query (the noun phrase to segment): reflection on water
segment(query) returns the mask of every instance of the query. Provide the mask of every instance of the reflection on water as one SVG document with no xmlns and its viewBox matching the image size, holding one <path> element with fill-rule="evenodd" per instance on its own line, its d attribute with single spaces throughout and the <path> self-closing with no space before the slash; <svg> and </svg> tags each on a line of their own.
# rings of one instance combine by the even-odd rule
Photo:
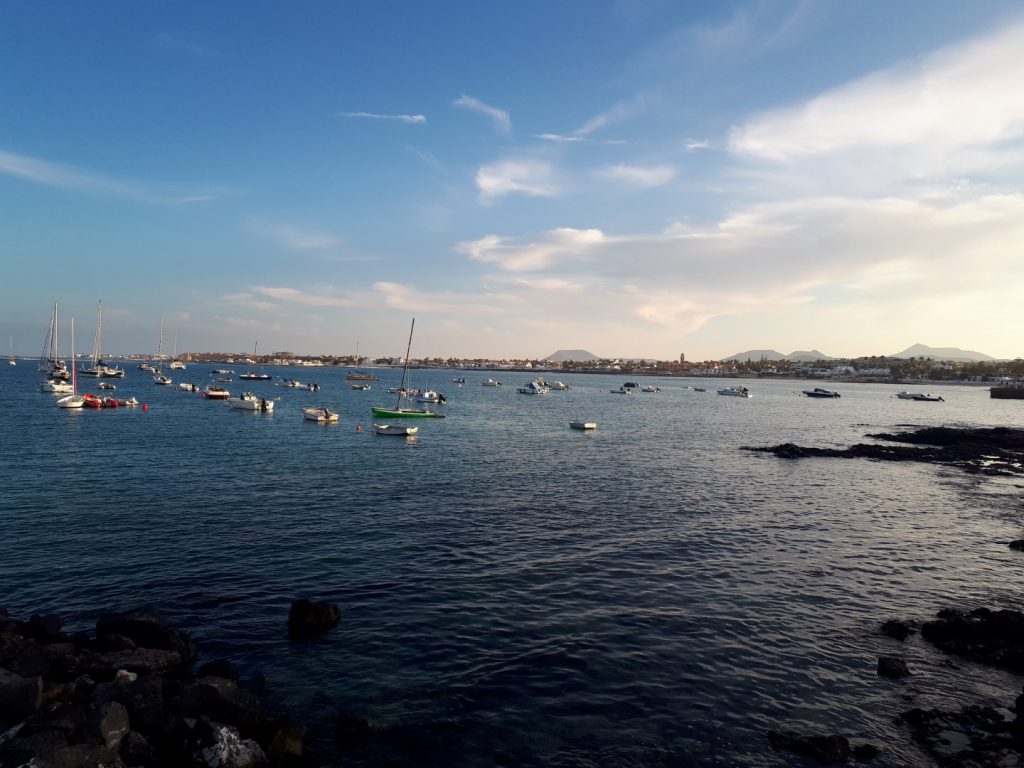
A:
<svg viewBox="0 0 1024 768">
<path fill-rule="evenodd" d="M 1020 685 L 1006 674 L 964 663 L 953 669 L 916 636 L 900 647 L 873 631 L 887 617 L 926 618 L 946 604 L 1019 606 L 1018 561 L 1005 542 L 1020 535 L 1015 485 L 921 465 L 844 460 L 784 461 L 738 448 L 779 442 L 841 447 L 898 424 L 1023 425 L 1024 405 L 990 399 L 982 388 L 950 387 L 943 404 L 897 400 L 894 385 L 837 385 L 841 400 L 802 398 L 802 382 L 746 382 L 755 396 L 747 401 L 684 388 L 694 381 L 652 380 L 663 391 L 627 397 L 608 393 L 623 382 L 608 376 L 560 375 L 573 389 L 532 398 L 516 394 L 514 384 L 528 374 L 503 374 L 504 388 L 480 387 L 486 375 L 469 374 L 463 388 L 448 383 L 446 372 L 418 372 L 421 382 L 448 395 L 445 420 L 424 420 L 413 440 L 376 437 L 370 410 L 399 372 L 367 391 L 352 391 L 337 370 L 317 371 L 320 393 L 253 383 L 248 388 L 280 398 L 271 414 L 244 413 L 128 374 L 118 392 L 150 404 L 150 411 L 65 412 L 36 392 L 29 369 L 4 371 L 11 401 L 0 413 L 0 468 L 10 481 L 4 504 L 0 588 L 13 615 L 52 610 L 88 627 L 101 609 L 150 605 L 195 633 L 205 655 L 227 655 L 247 669 L 264 669 L 274 702 L 323 731 L 312 738 L 321 762 L 329 763 L 330 723 L 347 710 L 389 729 L 392 739 L 366 748 L 354 761 L 449 765 L 664 765 L 669 758 L 698 765 L 778 766 L 763 733 L 780 725 L 835 730 L 884 747 L 879 766 L 921 762 L 891 718 L 909 706 L 929 706 L 951 695 L 1010 700 Z M 337 601 L 344 609 L 341 625 L 311 644 L 289 644 L 285 628 L 289 603 L 298 596 Z M 878 654 L 904 654 L 916 675 L 903 686 L 880 682 L 874 670 Z M 312 427 L 301 418 L 305 405 L 327 405 L 343 414 L 337 427 Z M 570 430 L 569 420 L 598 421 L 596 432 Z M 190 381 L 209 373 L 192 365 Z"/>
</svg>

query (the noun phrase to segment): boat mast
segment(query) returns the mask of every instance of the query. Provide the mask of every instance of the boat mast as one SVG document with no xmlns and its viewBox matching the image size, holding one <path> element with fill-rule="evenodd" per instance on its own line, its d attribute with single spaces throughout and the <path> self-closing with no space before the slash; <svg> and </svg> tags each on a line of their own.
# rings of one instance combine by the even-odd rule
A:
<svg viewBox="0 0 1024 768">
<path fill-rule="evenodd" d="M 415 318 L 412 319 L 404 364 L 402 380 L 398 395 L 398 399 L 396 403 L 395 410 L 399 410 L 403 397 L 405 397 L 407 376 L 409 364 L 409 356 L 411 348 L 411 342 L 413 335 L 414 326 L 415 322 Z"/>
<path fill-rule="evenodd" d="M 73 395 L 77 395 L 77 386 L 75 361 L 74 340 L 74 320 L 72 316 L 70 323 L 71 337 L 71 363 L 72 377 Z"/>
<path fill-rule="evenodd" d="M 98 315 L 97 326 L 94 343 L 93 362 L 93 369 L 97 368 L 100 356 L 102 327 L 102 301 L 100 298 L 98 305 Z"/>
</svg>

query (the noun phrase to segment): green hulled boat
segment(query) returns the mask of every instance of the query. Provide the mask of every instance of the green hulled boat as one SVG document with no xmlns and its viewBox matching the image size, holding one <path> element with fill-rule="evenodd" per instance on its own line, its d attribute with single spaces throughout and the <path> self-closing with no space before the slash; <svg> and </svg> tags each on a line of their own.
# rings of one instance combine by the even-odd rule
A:
<svg viewBox="0 0 1024 768">
<path fill-rule="evenodd" d="M 406 385 L 409 362 L 409 357 L 415 322 L 413 317 L 411 326 L 401 384 L 398 393 L 398 398 L 393 409 L 380 406 L 372 406 L 371 410 L 374 416 L 385 418 L 444 418 L 444 414 L 424 408 L 416 408 L 402 407 L 402 402 L 406 396 Z"/>
</svg>

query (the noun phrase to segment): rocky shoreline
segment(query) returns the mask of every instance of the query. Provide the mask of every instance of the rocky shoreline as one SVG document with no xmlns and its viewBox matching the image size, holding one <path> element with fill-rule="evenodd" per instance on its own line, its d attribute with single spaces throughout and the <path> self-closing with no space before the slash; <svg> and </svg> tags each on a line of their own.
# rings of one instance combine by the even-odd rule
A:
<svg viewBox="0 0 1024 768">
<path fill-rule="evenodd" d="M 0 607 L 0 768 L 165 768 L 191 766 L 198 768 L 267 768 L 302 764 L 305 729 L 288 719 L 265 712 L 261 699 L 266 681 L 259 675 L 243 681 L 227 661 L 215 661 L 193 668 L 198 649 L 189 636 L 158 617 L 142 612 L 104 614 L 97 622 L 94 637 L 85 632 L 65 634 L 60 616 L 35 614 L 27 620 L 14 620 Z M 337 623 L 341 613 L 337 606 L 301 600 L 292 605 L 288 630 L 295 639 L 306 639 Z"/>
</svg>

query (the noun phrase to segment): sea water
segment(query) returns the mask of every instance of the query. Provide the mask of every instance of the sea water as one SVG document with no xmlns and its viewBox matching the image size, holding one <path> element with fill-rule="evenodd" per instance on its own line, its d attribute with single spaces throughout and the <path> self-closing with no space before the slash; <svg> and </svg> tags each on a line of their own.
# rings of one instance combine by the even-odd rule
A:
<svg viewBox="0 0 1024 768">
<path fill-rule="evenodd" d="M 204 659 L 229 658 L 245 675 L 263 671 L 271 705 L 309 727 L 315 764 L 338 764 L 331 727 L 343 712 L 368 720 L 385 737 L 348 753 L 345 765 L 776 766 L 795 762 L 770 748 L 764 734 L 774 728 L 838 732 L 883 748 L 876 765 L 928 764 L 893 718 L 904 709 L 978 702 L 1008 704 L 1021 688 L 1013 675 L 941 655 L 916 635 L 903 644 L 876 634 L 886 618 L 926 620 L 946 606 L 1021 608 L 1020 559 L 1005 543 L 1021 536 L 1019 481 L 976 477 L 933 465 L 837 459 L 783 460 L 741 448 L 782 443 L 842 447 L 906 425 L 1024 426 L 1024 402 L 991 400 L 983 387 L 941 387 L 944 403 L 896 400 L 897 385 L 835 383 L 841 399 L 806 399 L 798 381 L 644 378 L 662 392 L 613 395 L 623 376 L 558 374 L 572 389 L 536 397 L 516 394 L 530 373 L 468 373 L 462 387 L 448 380 L 462 372 L 413 370 L 410 383 L 446 394 L 445 419 L 420 421 L 416 439 L 375 436 L 370 405 L 393 405 L 400 372 L 384 368 L 370 391 L 351 390 L 341 369 L 265 369 L 275 375 L 320 383 L 319 393 L 239 380 L 225 386 L 277 399 L 272 415 L 238 411 L 195 394 L 157 385 L 135 369 L 117 383 L 119 397 L 135 396 L 149 408 L 66 412 L 40 392 L 34 364 L 0 370 L 6 398 L 0 413 L 0 599 L 15 617 L 48 611 L 65 616 L 70 628 L 90 628 L 102 611 L 147 606 L 194 635 Z M 301 597 L 334 601 L 344 609 L 340 624 L 312 642 L 290 643 L 285 626 L 291 601 Z M 904 655 L 915 674 L 903 681 L 883 680 L 874 671 L 879 654 Z M 301 418 L 306 405 L 325 405 L 342 413 L 338 425 L 318 425 Z M 208 383 L 213 366 L 191 365 L 174 379 Z M 753 398 L 719 397 L 716 388 L 743 383 Z M 594 432 L 570 430 L 569 420 L 597 421 Z M 480 386 L 487 376 L 503 380 L 501 389 Z"/>
</svg>

